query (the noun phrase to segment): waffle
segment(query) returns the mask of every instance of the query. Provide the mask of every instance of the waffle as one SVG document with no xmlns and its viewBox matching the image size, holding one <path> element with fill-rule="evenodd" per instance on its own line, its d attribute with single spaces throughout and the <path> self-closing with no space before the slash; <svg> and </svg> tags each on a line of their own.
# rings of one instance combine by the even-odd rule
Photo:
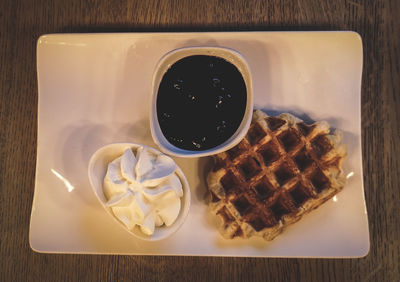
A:
<svg viewBox="0 0 400 282">
<path fill-rule="evenodd" d="M 345 179 L 341 166 L 347 150 L 344 145 L 340 144 L 341 134 L 338 130 L 331 134 L 328 122 L 319 122 L 309 125 L 290 114 L 282 114 L 278 117 L 269 116 L 260 110 L 256 110 L 253 114 L 252 123 L 246 136 L 238 145 L 227 151 L 214 156 L 214 168 L 207 176 L 210 198 L 210 207 L 214 214 L 218 215 L 222 221 L 220 232 L 226 238 L 260 236 L 267 240 L 272 240 L 278 235 L 289 225 L 297 221 L 306 213 L 316 208 L 342 190 L 345 183 Z"/>
</svg>

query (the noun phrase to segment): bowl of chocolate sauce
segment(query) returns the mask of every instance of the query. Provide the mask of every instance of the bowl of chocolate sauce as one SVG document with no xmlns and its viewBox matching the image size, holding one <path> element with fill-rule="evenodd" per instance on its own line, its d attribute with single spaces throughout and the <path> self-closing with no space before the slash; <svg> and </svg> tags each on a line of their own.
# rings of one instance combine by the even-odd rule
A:
<svg viewBox="0 0 400 282">
<path fill-rule="evenodd" d="M 229 149 L 239 143 L 246 133 L 250 125 L 253 109 L 253 101 L 252 84 L 250 70 L 243 56 L 236 51 L 228 48 L 214 47 L 187 47 L 174 50 L 163 56 L 157 66 L 153 78 L 150 124 L 153 139 L 163 152 L 171 155 L 183 157 L 198 157 L 216 154 Z"/>
</svg>

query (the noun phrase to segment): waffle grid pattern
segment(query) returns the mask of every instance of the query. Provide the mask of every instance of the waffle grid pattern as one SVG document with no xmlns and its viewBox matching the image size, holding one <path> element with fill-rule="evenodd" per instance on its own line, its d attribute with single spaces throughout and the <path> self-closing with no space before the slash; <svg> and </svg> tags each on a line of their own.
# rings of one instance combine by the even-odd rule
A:
<svg viewBox="0 0 400 282">
<path fill-rule="evenodd" d="M 319 122 L 309 125 L 289 114 L 283 114 L 278 117 L 270 117 L 261 111 L 256 110 L 253 115 L 253 121 L 245 138 L 235 147 L 214 157 L 215 163 L 214 170 L 208 175 L 208 181 L 211 198 L 210 205 L 213 211 L 221 217 L 223 223 L 221 231 L 224 236 L 229 238 L 238 237 L 249 237 L 253 235 L 261 236 L 268 240 L 272 240 L 277 235 L 288 225 L 299 220 L 303 214 L 317 207 L 342 189 L 344 180 L 341 164 L 346 152 L 343 145 L 338 145 L 341 134 L 329 135 L 329 125 L 325 122 Z"/>
</svg>

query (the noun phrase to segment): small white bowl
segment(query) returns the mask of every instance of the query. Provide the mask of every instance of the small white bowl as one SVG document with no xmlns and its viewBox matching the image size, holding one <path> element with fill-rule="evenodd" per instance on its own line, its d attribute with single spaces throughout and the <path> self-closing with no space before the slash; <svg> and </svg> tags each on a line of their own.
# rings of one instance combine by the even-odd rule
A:
<svg viewBox="0 0 400 282">
<path fill-rule="evenodd" d="M 151 241 L 155 241 L 167 238 L 169 236 L 179 229 L 184 222 L 188 214 L 191 201 L 191 194 L 188 182 L 182 170 L 178 167 L 175 171 L 182 183 L 183 195 L 181 199 L 181 210 L 175 222 L 169 227 L 166 226 L 156 227 L 154 233 L 150 236 L 143 233 L 137 225 L 133 230 L 128 230 L 124 224 L 115 217 L 110 207 L 104 205 L 107 201 L 103 191 L 103 181 L 107 171 L 108 164 L 123 154 L 126 149 L 130 148 L 134 150 L 138 149 L 141 146 L 145 147 L 155 154 L 159 154 L 162 153 L 153 148 L 143 145 L 131 143 L 116 143 L 114 144 L 107 145 L 97 150 L 92 156 L 89 162 L 88 171 L 89 180 L 93 190 L 99 201 L 103 207 L 121 226 L 123 228 L 134 236 L 143 240 Z"/>
<path fill-rule="evenodd" d="M 229 48 L 213 47 L 186 47 L 171 51 L 162 57 L 157 66 L 153 76 L 151 105 L 150 116 L 150 123 L 151 133 L 154 141 L 159 147 L 161 151 L 167 154 L 180 157 L 201 157 L 216 154 L 228 150 L 236 145 L 243 139 L 249 128 L 251 122 L 253 109 L 253 98 L 251 74 L 247 63 L 241 54 Z M 247 94 L 245 113 L 241 123 L 235 133 L 227 140 L 223 143 L 213 148 L 201 151 L 195 151 L 182 149 L 175 146 L 168 141 L 162 132 L 158 121 L 156 104 L 157 100 L 159 86 L 164 75 L 171 66 L 180 59 L 195 55 L 202 55 L 213 56 L 222 58 L 231 63 L 240 71 L 245 82 Z"/>
</svg>

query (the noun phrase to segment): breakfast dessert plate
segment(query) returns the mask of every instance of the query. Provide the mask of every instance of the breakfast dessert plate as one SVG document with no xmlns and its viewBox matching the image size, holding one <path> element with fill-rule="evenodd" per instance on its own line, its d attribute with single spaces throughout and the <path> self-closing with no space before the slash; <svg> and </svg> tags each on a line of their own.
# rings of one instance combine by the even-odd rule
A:
<svg viewBox="0 0 400 282">
<path fill-rule="evenodd" d="M 368 220 L 364 198 L 361 147 L 361 121 L 360 104 L 362 65 L 362 43 L 358 34 L 351 32 L 223 32 L 219 33 L 142 33 L 45 35 L 39 38 L 37 48 L 37 63 L 39 94 L 38 117 L 38 143 L 35 187 L 30 226 L 30 245 L 34 251 L 53 253 L 224 256 L 267 257 L 363 257 L 369 252 Z M 132 236 L 104 210 L 90 186 L 87 170 L 90 157 L 100 148 L 111 143 L 138 143 L 157 148 L 151 136 L 150 119 L 152 80 L 157 64 L 164 55 L 178 47 L 227 47 L 238 52 L 245 58 L 251 72 L 254 106 L 270 115 L 290 113 L 309 123 L 324 120 L 343 133 L 343 142 L 347 147 L 347 156 L 342 164 L 347 181 L 343 190 L 330 200 L 289 227 L 272 241 L 266 241 L 259 237 L 224 239 L 218 231 L 219 223 L 208 207 L 208 193 L 206 177 L 212 166 L 211 157 L 191 158 L 173 158 L 186 176 L 191 190 L 191 206 L 186 220 L 178 231 L 166 239 L 158 241 L 145 241 Z"/>
</svg>

